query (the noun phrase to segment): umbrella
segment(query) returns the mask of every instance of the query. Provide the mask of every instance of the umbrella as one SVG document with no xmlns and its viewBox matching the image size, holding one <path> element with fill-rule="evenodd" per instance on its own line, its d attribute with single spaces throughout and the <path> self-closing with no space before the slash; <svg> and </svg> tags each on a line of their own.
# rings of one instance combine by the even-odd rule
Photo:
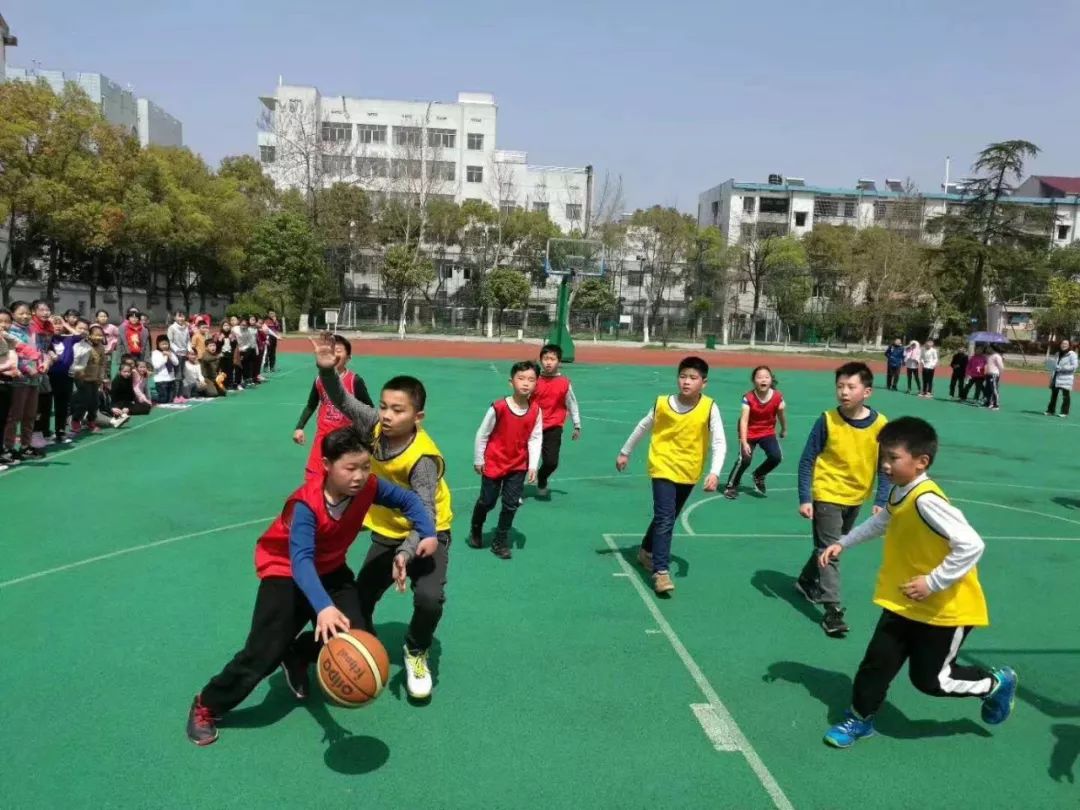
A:
<svg viewBox="0 0 1080 810">
<path fill-rule="evenodd" d="M 1009 343 L 1009 338 L 1001 333 L 980 331 L 972 333 L 968 338 L 968 341 L 974 343 Z"/>
</svg>

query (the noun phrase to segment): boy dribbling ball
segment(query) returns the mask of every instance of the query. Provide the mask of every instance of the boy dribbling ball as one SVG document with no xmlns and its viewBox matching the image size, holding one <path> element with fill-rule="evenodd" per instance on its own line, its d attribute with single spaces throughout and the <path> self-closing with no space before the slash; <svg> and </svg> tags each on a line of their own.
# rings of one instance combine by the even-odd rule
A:
<svg viewBox="0 0 1080 810">
<path fill-rule="evenodd" d="M 639 423 L 624 445 L 616 460 L 616 470 L 625 471 L 634 448 L 647 433 L 650 437 L 648 456 L 648 471 L 652 484 L 654 515 L 638 551 L 638 561 L 652 576 L 654 591 L 659 595 L 668 594 L 676 589 L 668 571 L 674 523 L 704 470 L 706 453 L 711 444 L 712 462 L 703 487 L 707 491 L 716 491 L 726 450 L 722 421 L 715 401 L 702 393 L 708 378 L 708 365 L 702 358 L 691 356 L 683 359 L 678 366 L 678 394 L 657 397 L 653 407 Z"/>
<path fill-rule="evenodd" d="M 986 602 L 976 569 L 985 544 L 960 511 L 951 505 L 938 485 L 926 475 L 938 450 L 937 434 L 930 424 L 916 417 L 903 417 L 884 426 L 878 435 L 884 472 L 892 484 L 886 508 L 820 552 L 820 566 L 829 566 L 849 548 L 884 534 L 883 558 L 872 601 L 884 609 L 854 680 L 852 704 L 843 721 L 829 729 L 823 741 L 841 749 L 875 733 L 873 718 L 884 701 L 891 682 L 906 661 L 913 686 L 930 696 L 981 698 L 983 722 L 993 725 L 1004 722 L 1013 711 L 1018 676 L 1008 666 L 995 671 L 956 663 L 958 651 L 973 628 L 989 625 Z"/>
</svg>

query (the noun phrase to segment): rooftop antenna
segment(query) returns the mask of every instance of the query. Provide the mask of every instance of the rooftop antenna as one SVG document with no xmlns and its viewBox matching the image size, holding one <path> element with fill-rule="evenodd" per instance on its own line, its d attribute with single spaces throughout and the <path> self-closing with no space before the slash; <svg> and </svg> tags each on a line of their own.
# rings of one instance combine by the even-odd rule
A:
<svg viewBox="0 0 1080 810">
<path fill-rule="evenodd" d="M 283 75 L 279 73 L 278 82 L 278 87 L 283 86 Z"/>
</svg>

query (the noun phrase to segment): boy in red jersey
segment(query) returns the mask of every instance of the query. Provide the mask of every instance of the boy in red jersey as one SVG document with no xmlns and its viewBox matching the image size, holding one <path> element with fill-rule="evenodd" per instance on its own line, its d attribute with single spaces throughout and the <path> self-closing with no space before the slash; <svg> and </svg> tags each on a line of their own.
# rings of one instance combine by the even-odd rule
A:
<svg viewBox="0 0 1080 810">
<path fill-rule="evenodd" d="M 363 622 L 352 571 L 346 565 L 346 553 L 362 528 L 368 509 L 375 504 L 402 511 L 423 539 L 434 542 L 435 526 L 417 495 L 371 475 L 371 447 L 357 428 L 345 427 L 332 432 L 322 440 L 323 477 L 309 479 L 289 497 L 280 515 L 256 542 L 255 569 L 260 580 L 251 626 L 244 648 L 195 697 L 188 715 L 187 736 L 197 746 L 212 744 L 218 737 L 216 723 L 222 716 L 243 701 L 263 678 L 280 666 L 289 674 L 284 662 L 287 654 L 307 659 L 314 657 L 314 649 L 298 649 L 293 641 L 309 621 L 316 621 L 315 641 L 322 641 Z"/>
<path fill-rule="evenodd" d="M 569 379 L 560 373 L 562 350 L 557 344 L 548 344 L 542 347 L 540 354 L 541 373 L 537 380 L 533 398 L 540 408 L 543 415 L 541 462 L 537 476 L 537 493 L 540 497 L 549 498 L 548 480 L 557 468 L 566 418 L 568 411 L 574 425 L 572 440 L 579 440 L 581 425 L 578 404 Z"/>
<path fill-rule="evenodd" d="M 301 414 L 293 435 L 293 441 L 302 446 L 305 441 L 304 427 L 317 408 L 317 430 L 305 469 L 305 478 L 319 478 L 322 474 L 321 440 L 328 434 L 339 428 L 352 425 L 354 421 L 334 405 L 329 398 L 321 380 L 317 377 L 312 386 L 307 403 Z M 333 335 L 333 344 L 336 361 L 335 368 L 347 393 L 354 395 L 356 399 L 372 408 L 372 402 L 363 379 L 347 368 L 351 355 L 351 343 L 342 335 Z"/>
<path fill-rule="evenodd" d="M 762 496 L 766 495 L 765 477 L 782 461 L 782 452 L 777 438 L 776 423 L 780 424 L 779 438 L 785 438 L 787 430 L 787 420 L 784 399 L 780 391 L 775 389 L 775 379 L 769 366 L 758 366 L 752 372 L 751 377 L 754 387 L 743 396 L 738 427 L 740 452 L 724 490 L 724 496 L 729 499 L 736 499 L 741 478 L 750 464 L 754 449 L 759 446 L 766 452 L 766 458 L 753 473 L 754 488 Z"/>
<path fill-rule="evenodd" d="M 521 499 L 524 484 L 536 482 L 542 439 L 543 420 L 539 405 L 531 397 L 540 371 L 534 361 L 520 361 L 512 366 L 510 374 L 511 396 L 496 401 L 488 408 L 475 439 L 474 468 L 482 477 L 481 491 L 473 511 L 468 546 L 481 549 L 483 524 L 489 513 L 502 493 L 502 508 L 491 547 L 492 553 L 502 559 L 511 559 L 508 535 Z"/>
</svg>

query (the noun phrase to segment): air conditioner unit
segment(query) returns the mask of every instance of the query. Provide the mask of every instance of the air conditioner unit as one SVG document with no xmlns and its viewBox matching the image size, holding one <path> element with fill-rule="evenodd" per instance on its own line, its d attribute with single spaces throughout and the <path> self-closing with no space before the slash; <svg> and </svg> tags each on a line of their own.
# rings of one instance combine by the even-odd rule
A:
<svg viewBox="0 0 1080 810">
<path fill-rule="evenodd" d="M 783 185 L 783 179 L 782 175 L 773 173 L 768 175 L 768 184 L 773 185 Z"/>
</svg>

